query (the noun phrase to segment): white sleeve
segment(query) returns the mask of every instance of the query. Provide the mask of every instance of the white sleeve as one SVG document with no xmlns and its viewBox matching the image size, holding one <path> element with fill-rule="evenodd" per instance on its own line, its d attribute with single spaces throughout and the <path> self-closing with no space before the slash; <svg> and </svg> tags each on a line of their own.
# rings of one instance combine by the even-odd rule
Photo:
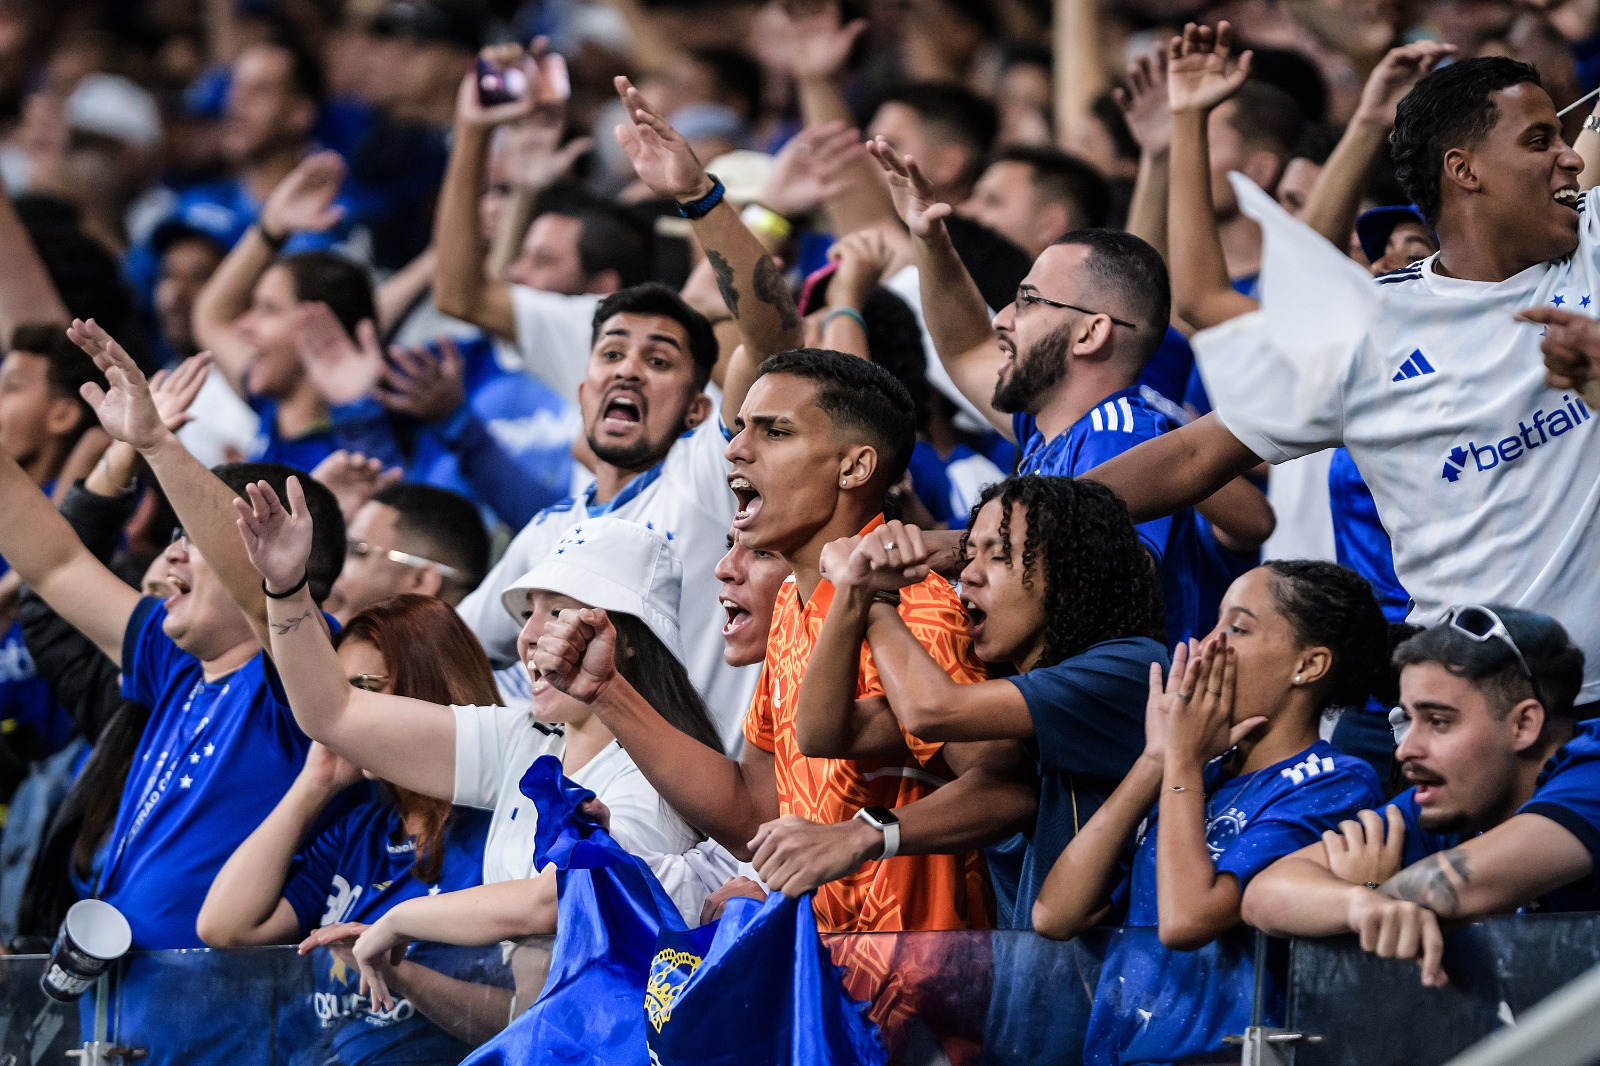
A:
<svg viewBox="0 0 1600 1066">
<path fill-rule="evenodd" d="M 555 512 L 546 511 L 537 516 L 512 540 L 505 553 L 477 588 L 458 605 L 457 613 L 478 638 L 494 666 L 501 669 L 517 662 L 516 642 L 521 628 L 501 603 L 503 592 L 526 573 L 549 552 L 554 543 L 567 528 L 581 517 L 580 512 L 572 511 L 572 522 L 561 521 Z"/>
<path fill-rule="evenodd" d="M 1266 312 L 1257 310 L 1195 335 L 1192 342 L 1204 386 L 1218 419 L 1245 447 L 1274 465 L 1343 443 L 1343 410 L 1339 388 L 1308 390 L 1296 356 L 1276 346 L 1268 333 Z"/>
<path fill-rule="evenodd" d="M 520 712 L 498 706 L 452 706 L 456 724 L 454 804 L 485 810 L 495 809 L 504 775 L 504 758 L 512 751 L 515 729 L 525 728 Z"/>
<path fill-rule="evenodd" d="M 569 402 L 576 402 L 577 386 L 585 375 L 590 352 L 593 315 L 602 298 L 590 294 L 571 296 L 547 292 L 520 285 L 510 285 L 510 291 L 518 348 L 527 372 L 538 378 Z"/>
<path fill-rule="evenodd" d="M 741 863 L 716 842 L 707 840 L 680 854 L 653 854 L 641 855 L 676 905 L 690 928 L 699 925 L 701 910 L 707 897 L 730 879 L 742 875 L 754 878 L 753 868 Z"/>
</svg>

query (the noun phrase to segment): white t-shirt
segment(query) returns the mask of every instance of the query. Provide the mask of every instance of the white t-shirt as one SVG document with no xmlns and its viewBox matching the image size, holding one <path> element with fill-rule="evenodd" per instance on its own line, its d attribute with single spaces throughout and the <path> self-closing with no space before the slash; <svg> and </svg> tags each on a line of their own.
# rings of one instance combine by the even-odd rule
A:
<svg viewBox="0 0 1600 1066">
<path fill-rule="evenodd" d="M 561 756 L 565 745 L 561 733 L 536 721 L 525 712 L 502 707 L 456 706 L 455 794 L 454 804 L 493 811 L 484 854 L 484 883 L 534 877 L 534 842 L 538 816 L 537 807 L 520 792 L 519 784 L 528 767 L 541 755 Z M 639 855 L 680 855 L 696 846 L 697 834 L 666 805 L 620 745 L 614 741 L 568 778 L 594 792 L 610 811 L 610 833 L 626 850 Z"/>
<path fill-rule="evenodd" d="M 1580 703 L 1600 699 L 1600 467 L 1600 439 L 1593 416 L 1576 393 L 1548 388 L 1540 348 L 1541 326 L 1514 321 L 1516 311 L 1545 304 L 1600 314 L 1600 192 L 1590 191 L 1583 199 L 1578 250 L 1566 259 L 1539 264 L 1499 283 L 1462 281 L 1435 273 L 1436 256 L 1376 280 L 1377 313 L 1368 332 L 1331 366 L 1306 367 L 1296 354 L 1266 340 L 1266 315 L 1295 314 L 1295 302 L 1318 299 L 1313 287 L 1266 276 L 1267 310 L 1227 322 L 1198 345 L 1206 385 L 1222 423 L 1247 447 L 1275 464 L 1341 444 L 1349 450 L 1369 487 L 1393 544 L 1396 572 L 1414 601 L 1412 622 L 1435 623 L 1451 605 L 1500 603 L 1548 614 L 1561 622 L 1588 658 Z M 1327 372 L 1330 387 L 1304 388 Z"/>
<path fill-rule="evenodd" d="M 541 380 L 564 399 L 576 403 L 578 385 L 585 375 L 591 350 L 592 318 L 603 296 L 591 294 L 569 296 L 535 289 L 520 285 L 510 285 L 510 290 L 516 333 L 516 345 L 523 362 L 522 369 Z"/>
<path fill-rule="evenodd" d="M 585 497 L 571 498 L 540 513 L 515 537 L 500 561 L 457 609 L 498 667 L 515 662 L 519 625 L 502 606 L 501 594 L 543 558 L 566 531 L 579 522 L 605 514 L 646 525 L 669 535 L 684 567 L 679 622 L 688 676 L 707 703 L 709 713 L 726 747 L 735 751 L 759 666 L 729 667 L 723 660 L 722 630 L 727 616 L 719 602 L 720 586 L 712 571 L 726 552 L 726 538 L 737 503 L 725 480 L 730 468 L 724 456 L 727 441 L 715 416 L 673 445 L 664 461 L 634 480 L 607 505 L 594 505 Z"/>
</svg>

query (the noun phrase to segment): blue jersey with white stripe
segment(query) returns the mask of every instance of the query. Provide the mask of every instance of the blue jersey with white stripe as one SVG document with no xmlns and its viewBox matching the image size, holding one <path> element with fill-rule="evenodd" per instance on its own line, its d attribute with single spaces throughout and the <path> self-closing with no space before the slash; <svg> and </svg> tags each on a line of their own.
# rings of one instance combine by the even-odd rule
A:
<svg viewBox="0 0 1600 1066">
<path fill-rule="evenodd" d="M 1334 451 L 1328 474 L 1329 499 L 1337 561 L 1368 580 L 1387 620 L 1393 624 L 1404 622 L 1410 607 L 1410 599 L 1395 572 L 1391 542 L 1379 517 L 1376 503 L 1348 450 L 1341 448 Z"/>
<path fill-rule="evenodd" d="M 1017 473 L 1067 477 L 1081 477 L 1093 468 L 1173 428 L 1171 421 L 1142 396 L 1137 385 L 1107 396 L 1066 431 L 1046 441 L 1030 414 L 1013 414 L 1013 433 L 1022 454 Z M 1138 524 L 1136 532 L 1159 566 L 1167 619 L 1168 638 L 1172 643 L 1203 633 L 1199 574 L 1203 555 L 1192 510 L 1186 509 L 1169 516 Z"/>
</svg>

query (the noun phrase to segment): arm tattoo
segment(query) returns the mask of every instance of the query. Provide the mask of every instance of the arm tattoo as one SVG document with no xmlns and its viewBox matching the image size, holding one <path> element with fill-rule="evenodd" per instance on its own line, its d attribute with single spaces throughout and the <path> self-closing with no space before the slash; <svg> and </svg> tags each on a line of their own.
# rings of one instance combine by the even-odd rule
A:
<svg viewBox="0 0 1600 1066">
<path fill-rule="evenodd" d="M 282 635 L 297 631 L 303 622 L 315 617 L 315 611 L 308 609 L 300 615 L 280 623 L 278 622 L 271 623 L 271 627 L 274 633 Z"/>
<path fill-rule="evenodd" d="M 781 271 L 771 256 L 763 254 L 757 262 L 753 274 L 753 291 L 757 298 L 773 307 L 779 316 L 781 327 L 786 331 L 796 329 L 800 324 L 800 318 Z"/>
<path fill-rule="evenodd" d="M 1409 900 L 1427 908 L 1444 917 L 1453 917 L 1459 912 L 1460 900 L 1459 891 L 1471 883 L 1471 873 L 1466 854 L 1459 846 L 1434 855 L 1405 869 L 1385 883 L 1381 890 L 1385 894 L 1397 899 Z"/>
<path fill-rule="evenodd" d="M 739 303 L 740 295 L 734 280 L 734 272 L 732 267 L 724 256 L 714 250 L 708 250 L 706 254 L 712 268 L 717 286 L 730 314 L 737 319 L 739 312 Z"/>
</svg>

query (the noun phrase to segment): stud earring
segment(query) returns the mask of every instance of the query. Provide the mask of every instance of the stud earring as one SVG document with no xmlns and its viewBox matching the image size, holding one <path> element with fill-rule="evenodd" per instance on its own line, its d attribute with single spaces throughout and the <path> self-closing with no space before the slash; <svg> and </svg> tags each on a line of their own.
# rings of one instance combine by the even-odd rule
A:
<svg viewBox="0 0 1600 1066">
<path fill-rule="evenodd" d="M 847 479 L 842 478 L 840 482 L 840 487 L 847 487 Z"/>
<path fill-rule="evenodd" d="M 1302 675 L 1297 674 L 1294 678 L 1293 683 L 1297 685 L 1302 684 Z"/>
</svg>

